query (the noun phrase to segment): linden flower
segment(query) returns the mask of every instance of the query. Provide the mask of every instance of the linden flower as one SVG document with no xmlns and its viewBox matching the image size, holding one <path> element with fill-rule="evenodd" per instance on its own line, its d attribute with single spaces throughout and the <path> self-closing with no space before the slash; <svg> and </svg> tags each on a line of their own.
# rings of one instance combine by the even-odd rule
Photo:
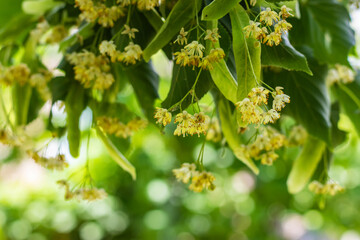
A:
<svg viewBox="0 0 360 240">
<path fill-rule="evenodd" d="M 22 63 L 21 64 L 14 66 L 9 67 L 5 73 L 5 83 L 10 83 L 10 84 L 16 81 L 18 83 L 22 86 L 26 84 L 28 82 L 30 75 L 31 71 L 27 65 Z"/>
<path fill-rule="evenodd" d="M 262 34 L 262 29 L 259 27 L 257 27 L 261 24 L 259 22 L 255 22 L 250 20 L 250 24 L 243 28 L 244 32 L 245 32 L 245 36 L 248 38 L 252 36 L 253 38 L 257 39 L 258 37 L 258 36 Z"/>
<path fill-rule="evenodd" d="M 276 46 L 279 45 L 282 40 L 281 36 L 282 35 L 276 32 L 271 32 L 270 34 L 265 37 L 264 42 L 265 44 L 265 41 L 268 46 L 273 46 L 275 44 Z"/>
<path fill-rule="evenodd" d="M 272 149 L 278 149 L 282 147 L 286 142 L 286 137 L 284 135 L 276 133 L 275 132 L 273 136 L 271 136 L 270 140 L 270 144 Z"/>
<path fill-rule="evenodd" d="M 274 27 L 276 33 L 285 33 L 289 31 L 292 27 L 292 25 L 285 20 L 280 20 Z"/>
<path fill-rule="evenodd" d="M 327 194 L 328 194 L 332 196 L 336 195 L 338 193 L 344 192 L 344 188 L 339 185 L 338 183 L 334 182 L 328 182 L 324 187 L 323 191 Z"/>
<path fill-rule="evenodd" d="M 128 35 L 130 39 L 135 38 L 135 33 L 138 32 L 139 32 L 139 30 L 135 28 L 131 28 L 126 24 L 124 25 L 125 29 L 125 30 L 121 32 L 121 34 L 126 35 Z"/>
<path fill-rule="evenodd" d="M 258 149 L 263 150 L 267 150 L 267 151 L 271 149 L 272 147 L 271 143 L 270 142 L 270 138 L 267 136 L 263 135 L 259 135 L 256 139 L 256 141 L 252 144 L 255 145 L 256 145 Z"/>
<path fill-rule="evenodd" d="M 260 20 L 261 22 L 265 22 L 266 25 L 269 26 L 273 25 L 274 20 L 276 23 L 279 19 L 279 18 L 278 14 L 274 11 L 273 12 L 270 8 L 266 8 L 266 10 L 260 12 Z"/>
<path fill-rule="evenodd" d="M 278 119 L 280 118 L 280 115 L 276 110 L 272 109 L 268 110 L 270 111 L 265 112 L 264 116 L 263 117 L 263 121 L 262 119 L 263 124 L 273 123 Z"/>
<path fill-rule="evenodd" d="M 221 131 L 219 122 L 217 118 L 213 118 L 208 124 L 207 129 L 206 140 L 209 141 L 217 142 L 221 141 L 222 137 L 222 133 Z"/>
<path fill-rule="evenodd" d="M 319 182 L 315 180 L 316 181 L 312 181 L 309 185 L 308 188 L 310 191 L 315 193 L 316 194 L 323 194 L 324 192 L 324 185 Z"/>
<path fill-rule="evenodd" d="M 161 108 L 156 107 L 155 114 L 154 118 L 157 119 L 156 123 L 165 126 L 171 123 L 172 115 L 167 109 Z"/>
<path fill-rule="evenodd" d="M 236 102 L 236 106 L 239 110 L 241 114 L 241 117 L 244 122 L 251 123 L 259 123 L 261 120 L 261 112 L 259 108 L 248 98 L 246 98 L 241 101 L 237 103 Z"/>
<path fill-rule="evenodd" d="M 206 30 L 206 35 L 204 39 L 205 40 L 209 40 L 215 43 L 219 41 L 220 40 L 218 39 L 222 37 L 218 34 L 218 28 L 215 28 L 211 30 Z"/>
<path fill-rule="evenodd" d="M 284 4 L 281 8 L 281 11 L 279 12 L 279 16 L 283 18 L 284 19 L 288 18 L 289 17 L 293 17 L 294 15 L 289 12 L 293 10 L 289 8 L 285 5 Z"/>
<path fill-rule="evenodd" d="M 196 166 L 195 164 L 183 163 L 179 169 L 174 169 L 172 170 L 177 180 L 182 182 L 186 184 L 188 183 L 193 173 L 195 172 Z"/>
<path fill-rule="evenodd" d="M 345 84 L 353 82 L 355 78 L 355 73 L 351 69 L 347 67 L 342 65 L 336 64 L 335 66 L 337 70 L 339 77 L 342 81 Z"/>
<path fill-rule="evenodd" d="M 193 119 L 193 124 L 190 128 L 188 132 L 192 135 L 195 133 L 196 135 L 197 133 L 199 137 L 201 133 L 205 134 L 206 132 L 206 128 L 209 121 L 209 117 L 202 112 L 199 113 L 195 113 Z"/>
<path fill-rule="evenodd" d="M 265 153 L 260 156 L 261 162 L 261 164 L 268 165 L 272 165 L 275 160 L 279 157 L 274 151 L 270 151 L 270 152 Z"/>
<path fill-rule="evenodd" d="M 205 172 L 195 172 L 192 177 L 192 182 L 189 187 L 189 189 L 195 192 L 202 192 L 204 188 L 212 191 L 213 190 L 215 189 L 215 184 L 214 186 L 213 181 L 215 181 L 215 178 L 211 173 L 207 172 L 203 171 Z"/>
<path fill-rule="evenodd" d="M 123 10 L 121 7 L 117 6 L 112 6 L 111 8 L 107 8 L 104 4 L 100 4 L 98 12 L 99 17 L 98 18 L 98 23 L 100 24 L 104 27 L 112 27 L 114 26 L 114 22 L 120 18 L 121 17 L 125 15 Z"/>
<path fill-rule="evenodd" d="M 186 112 L 188 111 L 183 111 L 183 112 L 176 115 L 174 123 L 178 123 L 176 130 L 174 131 L 174 135 L 181 136 L 179 135 L 183 135 L 184 138 L 187 133 L 188 133 L 189 129 L 193 124 L 194 123 L 194 119 L 192 115 L 188 113 Z"/>
<path fill-rule="evenodd" d="M 300 145 L 304 144 L 305 141 L 307 137 L 307 132 L 304 127 L 300 126 L 294 126 L 291 130 L 290 134 L 289 135 L 289 142 L 294 145 Z"/>
<path fill-rule="evenodd" d="M 102 199 L 108 196 L 105 190 L 103 189 L 93 188 L 89 189 L 83 188 L 78 190 L 77 190 L 73 193 L 75 193 L 75 198 L 77 198 L 82 200 L 93 201 Z"/>
<path fill-rule="evenodd" d="M 210 70 L 214 69 L 213 68 L 212 62 L 209 56 L 207 56 L 203 58 L 199 65 L 199 67 L 200 67 L 205 70 L 205 69 Z"/>
<path fill-rule="evenodd" d="M 284 94 L 279 94 L 281 95 L 276 95 L 273 102 L 273 108 L 278 111 L 282 111 L 280 110 L 285 107 L 285 103 L 290 103 L 290 97 L 288 95 Z"/>
<path fill-rule="evenodd" d="M 188 32 L 185 32 L 184 28 L 181 28 L 179 35 L 178 34 L 176 41 L 175 39 L 174 43 L 179 43 L 177 44 L 182 45 L 187 44 L 187 40 L 186 36 L 188 35 Z"/>
<path fill-rule="evenodd" d="M 188 65 L 190 60 L 189 56 L 188 55 L 187 51 L 186 51 L 183 49 L 181 49 L 181 52 L 176 52 L 174 53 L 175 57 L 176 63 L 177 64 L 184 66 Z"/>
<path fill-rule="evenodd" d="M 275 88 L 275 91 L 277 95 L 280 95 L 284 93 L 282 90 L 285 88 L 279 86 Z"/>
<path fill-rule="evenodd" d="M 216 49 L 211 49 L 211 50 L 208 56 L 210 62 L 217 62 L 225 57 L 225 54 L 223 49 L 221 48 L 214 48 Z"/>
<path fill-rule="evenodd" d="M 268 90 L 263 87 L 258 87 L 256 88 L 252 88 L 251 92 L 248 94 L 248 98 L 249 96 L 251 102 L 252 102 L 256 105 L 261 105 L 259 104 L 263 103 L 267 104 L 268 98 L 269 90 Z"/>
<path fill-rule="evenodd" d="M 188 53 L 189 56 L 197 56 L 201 58 L 203 57 L 203 51 L 205 48 L 204 46 L 197 41 L 194 41 L 192 42 L 184 47 L 184 48 Z"/>
<path fill-rule="evenodd" d="M 116 54 L 116 46 L 113 41 L 108 41 L 104 40 L 104 42 L 103 40 L 99 46 L 99 50 L 102 55 L 106 55 L 106 54 L 110 56 L 112 56 Z"/>
<path fill-rule="evenodd" d="M 145 10 L 150 10 L 159 5 L 159 1 L 157 0 L 137 0 L 137 5 L 138 9 L 142 11 Z"/>
<path fill-rule="evenodd" d="M 123 60 L 126 64 L 127 66 L 130 62 L 130 64 L 135 64 L 136 62 L 136 61 L 140 60 L 142 54 L 142 50 L 140 46 L 131 42 L 130 42 L 128 46 L 125 47 L 124 59 Z"/>
</svg>

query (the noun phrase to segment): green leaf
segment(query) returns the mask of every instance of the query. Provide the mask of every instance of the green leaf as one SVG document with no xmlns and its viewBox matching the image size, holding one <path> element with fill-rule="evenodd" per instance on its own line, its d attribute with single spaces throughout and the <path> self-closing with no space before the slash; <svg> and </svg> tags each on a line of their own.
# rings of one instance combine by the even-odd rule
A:
<svg viewBox="0 0 360 240">
<path fill-rule="evenodd" d="M 21 5 L 23 0 L 0 0 L 0 26 L 1 26 L 5 23 L 9 22 L 9 20 L 18 14 L 22 13 Z M 2 27 L 0 27 L 1 30 Z"/>
<path fill-rule="evenodd" d="M 10 20 L 3 21 L 6 23 L 3 27 L 0 27 L 0 44 L 13 44 L 14 42 L 20 45 L 22 45 L 24 40 L 27 36 L 27 35 L 34 26 L 34 23 L 36 19 L 34 16 L 22 14 L 20 14 L 15 17 L 14 17 Z"/>
<path fill-rule="evenodd" d="M 256 40 L 252 38 L 246 38 L 243 32 L 243 28 L 249 24 L 249 18 L 246 12 L 240 5 L 236 5 L 230 12 L 230 16 L 231 20 L 233 37 L 233 48 L 235 59 L 237 75 L 238 85 L 237 96 L 237 100 L 242 100 L 247 97 L 252 88 L 253 88 L 260 84 L 261 64 L 261 47 L 260 43 Z"/>
<path fill-rule="evenodd" d="M 292 21 L 293 25 L 293 28 L 290 32 L 291 41 L 292 40 L 300 45 L 305 44 L 310 45 L 313 49 L 316 58 L 322 62 L 330 63 L 331 64 L 338 63 L 344 65 L 349 65 L 347 58 L 350 50 L 355 44 L 354 32 L 350 26 L 350 17 L 348 11 L 341 3 L 336 0 L 313 0 L 309 1 L 302 1 L 300 5 L 301 19 Z"/>
<path fill-rule="evenodd" d="M 193 19 L 200 9 L 202 0 L 179 0 L 175 5 L 164 23 L 153 39 L 148 45 L 143 52 L 143 56 L 145 61 L 149 61 L 151 56 L 161 49 L 170 42 L 175 35 L 179 32 L 181 28 L 185 26 L 189 21 Z"/>
<path fill-rule="evenodd" d="M 192 67 L 183 67 L 174 63 L 173 69 L 171 86 L 168 94 L 166 98 L 162 103 L 162 107 L 169 108 L 183 99 L 184 96 L 188 94 L 188 95 L 183 101 L 181 105 L 181 109 L 185 109 L 191 104 L 192 96 L 189 92 L 193 86 L 198 75 L 199 71 L 198 69 L 192 70 Z M 209 91 L 212 86 L 211 79 L 208 72 L 202 71 L 200 74 L 198 81 L 195 88 L 195 93 L 198 99 L 200 99 Z"/>
<path fill-rule="evenodd" d="M 13 98 L 13 106 L 15 114 L 15 125 L 17 126 L 26 125 L 28 121 L 28 112 L 30 104 L 31 94 L 32 96 L 32 90 L 31 86 L 27 84 L 23 86 L 18 85 L 20 84 L 15 84 L 12 88 L 13 96 L 17 96 Z"/>
<path fill-rule="evenodd" d="M 216 86 L 224 96 L 225 98 L 229 100 L 235 104 L 237 101 L 237 83 L 236 81 L 230 72 L 228 68 L 224 59 L 223 59 L 218 62 L 213 63 L 213 68 L 214 69 L 210 70 L 211 77 Z M 207 26 L 208 29 L 212 29 L 217 28 L 218 23 L 217 19 L 216 21 L 208 21 Z M 207 40 L 206 45 L 206 53 L 207 55 L 210 51 L 211 47 L 211 41 Z M 213 44 L 215 48 L 219 48 L 220 46 L 218 42 Z"/>
<path fill-rule="evenodd" d="M 284 110 L 285 112 L 293 117 L 301 124 L 314 136 L 320 138 L 331 146 L 331 140 L 330 131 L 331 127 L 330 116 L 330 102 L 327 89 L 325 82 L 325 77 L 327 73 L 327 67 L 323 65 L 319 65 L 314 60 L 309 61 L 309 65 L 314 75 L 312 76 L 305 73 L 284 70 L 280 72 L 264 71 L 264 80 L 273 86 L 280 86 L 284 87 L 284 93 L 290 96 L 291 103 L 286 106 Z"/>
<path fill-rule="evenodd" d="M 223 17 L 228 13 L 229 13 L 231 9 L 235 7 L 241 0 L 214 0 L 214 1 L 204 8 L 202 12 L 201 20 L 206 21 L 213 20 L 217 20 Z"/>
<path fill-rule="evenodd" d="M 28 14 L 35 15 L 39 16 L 44 15 L 45 12 L 55 7 L 64 5 L 64 3 L 53 1 L 55 0 L 27 0 L 22 3 L 22 8 L 24 12 Z"/>
<path fill-rule="evenodd" d="M 334 85 L 332 89 L 336 95 L 336 96 L 340 103 L 342 108 L 353 124 L 359 136 L 360 136 L 360 75 L 358 74 L 354 82 L 349 84 L 343 85 L 345 84 Z"/>
<path fill-rule="evenodd" d="M 85 107 L 85 90 L 79 83 L 74 80 L 70 87 L 70 88 L 65 101 L 65 105 L 67 116 L 66 123 L 67 121 L 67 139 L 69 143 L 69 148 L 71 155 L 76 159 L 79 155 L 80 144 L 81 138 L 81 133 L 79 127 L 79 121 L 81 114 Z"/>
<path fill-rule="evenodd" d="M 133 180 L 136 180 L 136 172 L 135 168 L 126 158 L 115 146 L 107 136 L 98 128 L 96 128 L 97 132 L 97 134 L 100 138 L 104 144 L 110 155 L 117 164 L 126 171 L 132 176 Z"/>
<path fill-rule="evenodd" d="M 158 92 L 159 77 L 152 67 L 151 62 L 148 63 L 144 62 L 140 62 L 138 65 L 132 66 L 124 68 L 124 71 L 129 80 L 129 81 L 132 86 L 137 97 L 138 101 L 144 112 L 149 121 L 153 121 L 154 105 L 155 100 L 159 97 Z"/>
<path fill-rule="evenodd" d="M 336 102 L 331 105 L 331 114 L 330 118 L 332 126 L 331 130 L 332 144 L 332 148 L 334 148 L 343 143 L 346 139 L 346 132 L 339 129 L 338 127 L 338 123 L 340 119 L 340 104 L 337 102 Z"/>
<path fill-rule="evenodd" d="M 262 50 L 261 59 L 262 65 L 279 67 L 288 70 L 302 71 L 312 76 L 312 73 L 309 67 L 305 56 L 294 48 L 289 41 L 287 36 L 284 36 L 282 41 L 279 45 L 275 47 L 271 47 L 264 44 L 262 44 Z"/>
<path fill-rule="evenodd" d="M 304 188 L 311 178 L 315 171 L 318 164 L 321 159 L 326 146 L 325 142 L 309 135 L 307 139 L 299 156 L 295 160 L 290 173 L 287 181 L 287 185 L 289 192 L 293 194 L 300 192 Z"/>
<path fill-rule="evenodd" d="M 218 102 L 218 108 L 222 131 L 227 142 L 229 146 L 232 150 L 235 156 L 252 170 L 255 174 L 259 174 L 259 170 L 255 164 L 252 159 L 248 158 L 241 152 L 242 144 L 240 137 L 237 133 L 237 124 L 233 114 L 232 113 L 229 102 L 222 96 L 220 96 Z"/>
</svg>

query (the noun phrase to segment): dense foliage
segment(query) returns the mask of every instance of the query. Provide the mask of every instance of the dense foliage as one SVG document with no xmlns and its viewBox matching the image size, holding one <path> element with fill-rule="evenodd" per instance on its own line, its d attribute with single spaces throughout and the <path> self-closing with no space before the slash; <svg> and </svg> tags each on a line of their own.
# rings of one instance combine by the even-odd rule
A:
<svg viewBox="0 0 360 240">
<path fill-rule="evenodd" d="M 289 204 L 289 193 L 295 194 L 308 189 L 318 196 L 319 207 L 324 208 L 326 198 L 345 191 L 329 174 L 337 147 L 348 143 L 350 134 L 360 134 L 360 78 L 348 57 L 356 58 L 355 35 L 350 25 L 349 8 L 354 6 L 348 1 L 324 0 L 293 1 L 263 0 L 161 0 L 15 0 L 11 2 L 4 0 L 0 2 L 0 87 L 0 143 L 11 149 L 4 162 L 27 156 L 44 168 L 61 171 L 72 165 L 72 159 L 80 157 L 85 159 L 84 164 L 68 172 L 64 179 L 57 181 L 58 186 L 65 190 L 65 199 L 97 200 L 119 191 L 138 199 L 134 193 L 128 189 L 130 185 L 145 191 L 145 182 L 164 175 L 171 179 L 172 175 L 195 193 L 180 192 L 188 196 L 201 192 L 209 192 L 225 188 L 227 177 L 242 169 L 249 169 L 253 175 L 246 171 L 239 172 L 239 178 L 254 181 L 254 176 L 268 169 L 281 172 L 273 186 L 281 187 L 287 185 L 287 191 L 274 190 L 279 193 L 279 203 Z M 93 146 L 100 149 L 104 148 L 114 162 L 130 175 L 122 171 L 114 181 L 125 181 L 111 186 L 109 174 L 98 183 L 95 168 L 102 164 L 92 162 Z M 235 166 L 215 167 L 206 163 L 211 155 L 206 151 L 226 151 L 240 161 Z M 139 148 L 135 155 L 142 159 L 142 151 L 154 152 L 159 147 L 161 162 L 156 162 L 155 167 L 134 159 L 134 144 Z M 158 74 L 153 65 L 161 57 L 172 69 L 170 82 Z M 156 140 L 161 134 L 166 141 L 159 146 L 141 138 L 149 136 Z M 260 197 L 263 190 L 259 185 L 259 192 L 253 196 L 258 203 L 275 201 Z M 221 210 L 212 216 L 219 221 L 232 210 Z M 137 208 L 129 199 L 124 201 L 124 207 Z M 250 230 L 251 239 L 259 239 L 256 230 Z M 352 127 L 339 129 L 339 122 L 345 122 Z M 216 229 L 219 239 L 227 229 Z M 57 49 L 57 53 L 48 54 L 47 49 Z M 135 237 L 136 227 L 127 234 Z M 177 161 L 169 165 L 173 153 Z M 263 222 L 260 212 L 255 221 Z M 293 160 L 278 165 L 284 158 Z M 244 190 L 247 194 L 254 189 L 252 183 L 250 189 Z M 53 144 L 57 150 L 47 151 Z M 112 171 L 113 166 L 101 170 Z M 133 180 L 140 179 L 130 184 L 130 176 Z M 281 210 L 273 209 L 275 215 Z M 163 213 L 153 212 L 161 217 Z"/>
</svg>

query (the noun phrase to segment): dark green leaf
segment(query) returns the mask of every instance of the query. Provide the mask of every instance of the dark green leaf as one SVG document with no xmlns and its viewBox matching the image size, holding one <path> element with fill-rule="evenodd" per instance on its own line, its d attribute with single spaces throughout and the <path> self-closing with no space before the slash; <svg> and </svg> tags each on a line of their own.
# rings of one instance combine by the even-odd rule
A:
<svg viewBox="0 0 360 240">
<path fill-rule="evenodd" d="M 197 77 L 199 70 L 197 69 L 194 70 L 190 67 L 181 67 L 180 65 L 174 64 L 173 68 L 173 72 L 171 86 L 168 94 L 166 98 L 162 103 L 162 107 L 169 108 L 180 101 L 191 89 Z M 212 85 L 211 77 L 207 71 L 202 71 L 199 77 L 197 84 L 195 88 L 195 92 L 198 99 L 202 98 L 210 89 Z M 193 95 L 189 94 L 182 103 L 181 108 L 185 109 L 191 104 L 192 96 Z"/>
<path fill-rule="evenodd" d="M 262 65 L 280 67 L 289 70 L 302 71 L 312 75 L 312 73 L 308 66 L 307 61 L 304 55 L 295 49 L 291 44 L 285 35 L 281 44 L 275 47 L 270 47 L 262 43 L 262 50 L 261 59 Z"/>
<path fill-rule="evenodd" d="M 159 77 L 152 67 L 151 62 L 147 63 L 146 62 L 142 62 L 136 65 L 124 68 L 124 71 L 128 78 L 130 83 L 132 86 L 139 102 L 148 120 L 153 121 L 154 105 L 155 100 L 158 98 L 158 91 Z"/>
<path fill-rule="evenodd" d="M 344 65 L 348 65 L 347 57 L 350 50 L 355 44 L 354 32 L 350 26 L 350 19 L 348 11 L 341 3 L 336 0 L 313 0 L 309 1 L 304 1 L 300 4 L 301 20 L 292 20 L 293 28 L 290 32 L 291 40 L 300 45 L 305 44 L 310 45 L 313 49 L 316 58 L 322 62 L 332 63 L 339 63 Z"/>
<path fill-rule="evenodd" d="M 331 127 L 330 116 L 330 103 L 327 89 L 324 81 L 327 71 L 327 67 L 323 65 L 319 65 L 315 61 L 311 60 L 309 65 L 314 75 L 313 76 L 300 72 L 293 72 L 284 70 L 279 72 L 264 71 L 264 80 L 273 86 L 280 86 L 284 87 L 284 92 L 290 96 L 291 101 L 292 102 L 285 107 L 285 112 L 293 117 L 306 128 L 308 132 L 324 141 L 330 145 L 331 145 L 330 131 Z"/>
</svg>

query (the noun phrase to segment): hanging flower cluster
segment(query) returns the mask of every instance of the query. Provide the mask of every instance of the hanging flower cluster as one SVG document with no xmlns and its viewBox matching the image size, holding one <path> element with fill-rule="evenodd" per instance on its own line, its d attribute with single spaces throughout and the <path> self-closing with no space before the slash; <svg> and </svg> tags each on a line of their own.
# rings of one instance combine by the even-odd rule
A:
<svg viewBox="0 0 360 240">
<path fill-rule="evenodd" d="M 65 180 L 60 180 L 56 182 L 61 186 L 65 188 L 65 200 L 70 200 L 74 199 L 79 200 L 83 200 L 92 201 L 102 199 L 108 196 L 104 189 L 92 188 L 80 188 L 75 190 L 71 190 L 70 187 L 69 183 Z"/>
<path fill-rule="evenodd" d="M 191 184 L 189 185 L 189 189 L 195 192 L 202 192 L 204 188 L 205 189 L 211 190 L 211 191 L 215 189 L 215 185 L 212 183 L 215 181 L 215 177 L 210 173 L 205 171 L 201 171 L 201 172 L 196 170 L 196 166 L 197 165 L 188 163 L 183 163 L 179 169 L 174 169 L 173 172 L 177 180 L 182 182 L 187 185 L 191 179 Z"/>
<path fill-rule="evenodd" d="M 28 84 L 33 87 L 36 88 L 40 95 L 45 101 L 51 98 L 50 90 L 47 85 L 52 78 L 52 73 L 47 70 L 43 69 L 39 69 L 38 72 L 31 74 L 30 68 L 26 64 L 22 63 L 21 64 L 8 67 L 4 67 L 0 65 L 0 84 L 4 84 L 4 85 L 8 86 L 12 85 L 16 83 L 22 86 Z"/>
<path fill-rule="evenodd" d="M 222 140 L 222 134 L 219 122 L 217 118 L 215 117 L 213 118 L 212 118 L 208 125 L 207 129 L 206 140 L 209 141 L 218 142 Z"/>
<path fill-rule="evenodd" d="M 280 113 L 281 109 L 285 107 L 285 103 L 290 103 L 290 97 L 282 92 L 283 87 L 276 87 L 275 91 L 271 92 L 273 97 L 273 104 L 272 109 L 265 111 L 261 107 L 261 105 L 266 106 L 268 102 L 268 98 L 270 91 L 262 87 L 258 87 L 252 89 L 250 93 L 248 94 L 248 98 L 246 98 L 241 101 L 236 103 L 236 108 L 240 111 L 242 120 L 249 124 L 253 123 L 258 124 L 264 124 L 273 123 L 280 118 Z"/>
<path fill-rule="evenodd" d="M 119 119 L 102 116 L 104 117 L 99 117 L 97 120 L 97 125 L 103 129 L 107 134 L 114 134 L 116 137 L 127 138 L 131 136 L 136 132 L 143 129 L 147 127 L 147 122 L 146 120 L 138 119 L 137 118 L 130 121 L 126 124 L 122 123 Z"/>
<path fill-rule="evenodd" d="M 109 64 L 109 60 L 103 56 L 96 56 L 93 52 L 84 51 L 79 53 L 71 53 L 66 56 L 68 61 L 74 66 L 75 78 L 78 81 L 82 84 L 84 88 L 91 88 L 100 90 L 104 90 L 109 88 L 115 81 L 113 75 L 110 73 L 111 69 Z"/>
<path fill-rule="evenodd" d="M 243 155 L 249 158 L 253 158 L 256 160 L 260 160 L 261 164 L 268 165 L 272 165 L 275 160 L 280 156 L 274 152 L 287 144 L 286 137 L 278 132 L 274 129 L 270 127 L 266 127 L 262 133 L 256 137 L 256 139 L 254 142 L 247 145 L 242 145 L 242 148 L 238 151 L 242 151 Z"/>
<path fill-rule="evenodd" d="M 333 196 L 337 194 L 337 193 L 341 193 L 345 191 L 346 190 L 337 183 L 333 181 L 330 181 L 325 184 L 319 183 L 321 182 L 314 180 L 316 181 L 312 181 L 309 185 L 309 189 L 310 191 L 315 193 L 316 194 L 325 195 L 329 195 Z"/>
<path fill-rule="evenodd" d="M 115 62 L 117 61 L 125 63 L 126 65 L 133 64 L 134 64 L 141 59 L 142 54 L 142 50 L 140 46 L 131 42 L 124 48 L 124 52 L 123 52 L 116 50 L 116 45 L 112 42 L 114 41 L 102 41 L 100 45 L 99 46 L 100 53 L 104 56 L 109 56 L 111 60 L 111 62 Z M 132 37 L 133 32 L 132 32 L 131 32 L 125 34 L 129 34 Z"/>
<path fill-rule="evenodd" d="M 288 139 L 288 145 L 291 146 L 299 146 L 304 144 L 306 139 L 307 139 L 308 134 L 304 127 L 303 128 L 300 124 L 299 126 L 294 126 L 291 130 Z"/>
<path fill-rule="evenodd" d="M 38 164 L 50 170 L 56 170 L 61 171 L 68 167 L 69 166 L 67 162 L 66 161 L 65 156 L 62 154 L 60 154 L 54 157 L 51 157 L 47 158 L 38 154 L 38 152 L 34 151 L 27 151 L 28 155 Z"/>
<path fill-rule="evenodd" d="M 259 16 L 260 20 L 259 22 L 254 21 L 250 21 L 250 24 L 243 29 L 247 38 L 251 37 L 258 40 L 264 44 L 266 43 L 268 46 L 279 45 L 282 40 L 282 34 L 288 32 L 293 26 L 285 20 L 288 18 L 294 16 L 289 12 L 293 10 L 283 5 L 279 13 L 273 11 L 269 8 L 266 8 L 266 10 L 260 12 Z M 270 27 L 272 27 L 273 25 L 273 32 Z"/>
<path fill-rule="evenodd" d="M 353 70 L 346 66 L 336 64 L 335 67 L 329 70 L 326 78 L 326 82 L 330 85 L 337 83 L 341 83 L 346 84 L 353 82 L 355 79 L 355 74 Z"/>
<path fill-rule="evenodd" d="M 147 10 L 148 11 L 154 8 L 155 7 L 159 6 L 159 0 L 117 0 L 117 3 L 121 5 L 122 7 L 126 7 L 132 4 L 132 5 L 136 5 L 139 10 L 143 11 Z"/>
<path fill-rule="evenodd" d="M 217 62 L 225 57 L 225 54 L 222 48 L 212 48 L 207 56 L 204 56 L 204 52 L 205 48 L 202 44 L 197 41 L 193 41 L 187 45 L 187 39 L 186 37 L 188 33 L 184 31 L 184 28 L 182 28 L 177 38 L 174 42 L 181 45 L 186 44 L 183 49 L 179 52 L 174 52 L 176 63 L 182 66 L 186 66 L 201 67 L 202 69 L 213 70 L 213 63 Z M 217 42 L 219 40 L 220 36 L 217 28 L 211 30 L 207 30 L 204 40 L 209 40 L 213 42 Z"/>
<path fill-rule="evenodd" d="M 95 2 L 91 0 L 75 0 L 75 6 L 79 8 L 81 12 L 80 16 L 79 16 L 81 20 L 85 20 L 89 22 L 97 22 L 104 27 L 112 27 L 114 26 L 114 22 L 120 18 L 121 17 L 125 16 L 125 12 L 124 14 L 125 9 L 123 7 L 119 6 L 115 6 L 108 7 L 103 3 L 99 2 Z"/>
</svg>

